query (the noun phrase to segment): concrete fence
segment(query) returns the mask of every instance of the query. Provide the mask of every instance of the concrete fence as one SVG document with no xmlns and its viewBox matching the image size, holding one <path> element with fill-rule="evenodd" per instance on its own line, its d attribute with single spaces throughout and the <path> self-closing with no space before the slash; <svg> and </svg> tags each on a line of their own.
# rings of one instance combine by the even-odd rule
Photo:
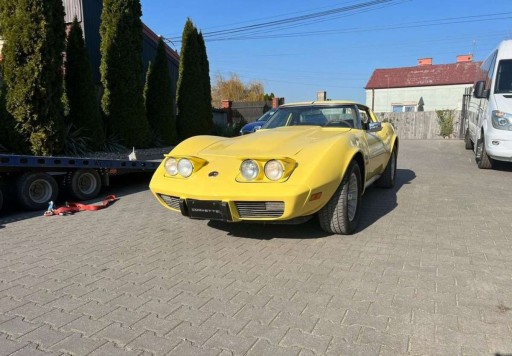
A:
<svg viewBox="0 0 512 356">
<path fill-rule="evenodd" d="M 392 123 L 398 135 L 402 139 L 444 139 L 440 134 L 440 127 L 436 112 L 428 111 L 430 112 L 409 112 L 397 113 L 389 112 L 375 113 L 379 120 Z M 459 139 L 460 127 L 461 120 L 460 111 L 454 111 L 453 124 L 453 133 L 445 139 Z"/>
</svg>

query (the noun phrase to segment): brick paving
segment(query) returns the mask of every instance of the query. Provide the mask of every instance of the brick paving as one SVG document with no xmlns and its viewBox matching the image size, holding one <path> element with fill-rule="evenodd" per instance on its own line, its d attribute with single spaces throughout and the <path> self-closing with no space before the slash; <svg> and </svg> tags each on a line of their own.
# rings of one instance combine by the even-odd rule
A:
<svg viewBox="0 0 512 356">
<path fill-rule="evenodd" d="M 397 185 L 392 191 L 370 188 L 364 196 L 361 226 L 353 236 L 329 236 L 321 231 L 316 221 L 297 226 L 234 224 L 189 220 L 160 207 L 142 182 L 114 189 L 121 199 L 104 211 L 79 213 L 73 216 L 42 217 L 39 213 L 9 212 L 0 219 L 0 355 L 400 355 L 475 355 L 512 353 L 512 168 L 479 171 L 462 141 L 403 141 L 399 155 Z"/>
</svg>

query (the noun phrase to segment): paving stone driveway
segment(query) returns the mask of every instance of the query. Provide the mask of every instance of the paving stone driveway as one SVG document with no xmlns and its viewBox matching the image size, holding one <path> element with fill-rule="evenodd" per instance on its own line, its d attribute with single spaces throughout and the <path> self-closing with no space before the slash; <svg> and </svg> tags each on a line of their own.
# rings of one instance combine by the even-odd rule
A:
<svg viewBox="0 0 512 356">
<path fill-rule="evenodd" d="M 142 183 L 115 190 L 122 198 L 106 210 L 63 217 L 43 217 L 38 214 L 12 213 L 0 218 L 0 355 L 74 354 L 79 355 L 388 355 L 476 355 L 512 352 L 512 169 L 479 170 L 474 163 L 472 153 L 464 150 L 463 141 L 403 141 L 399 156 L 397 187 L 393 190 L 369 189 L 364 197 L 362 225 L 354 236 L 330 236 L 323 233 L 315 221 L 295 226 L 240 225 L 188 220 L 161 207 Z"/>
</svg>

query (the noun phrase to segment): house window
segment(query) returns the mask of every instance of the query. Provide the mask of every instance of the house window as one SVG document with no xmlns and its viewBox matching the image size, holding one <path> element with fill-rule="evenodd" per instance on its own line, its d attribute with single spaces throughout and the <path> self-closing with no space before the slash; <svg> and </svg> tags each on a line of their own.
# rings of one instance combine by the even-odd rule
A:
<svg viewBox="0 0 512 356">
<path fill-rule="evenodd" d="M 393 112 L 415 112 L 415 106 L 411 105 L 394 105 L 392 106 Z"/>
</svg>

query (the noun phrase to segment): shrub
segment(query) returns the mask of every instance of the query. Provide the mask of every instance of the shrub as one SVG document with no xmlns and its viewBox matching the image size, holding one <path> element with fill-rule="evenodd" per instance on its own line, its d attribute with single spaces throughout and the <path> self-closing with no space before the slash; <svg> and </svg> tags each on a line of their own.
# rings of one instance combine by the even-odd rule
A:
<svg viewBox="0 0 512 356">
<path fill-rule="evenodd" d="M 450 137 L 453 133 L 453 121 L 455 113 L 455 110 L 450 110 L 447 109 L 443 110 L 436 110 L 436 113 L 438 117 L 438 124 L 439 122 L 440 131 L 439 135 L 443 137 L 444 138 Z"/>
</svg>

